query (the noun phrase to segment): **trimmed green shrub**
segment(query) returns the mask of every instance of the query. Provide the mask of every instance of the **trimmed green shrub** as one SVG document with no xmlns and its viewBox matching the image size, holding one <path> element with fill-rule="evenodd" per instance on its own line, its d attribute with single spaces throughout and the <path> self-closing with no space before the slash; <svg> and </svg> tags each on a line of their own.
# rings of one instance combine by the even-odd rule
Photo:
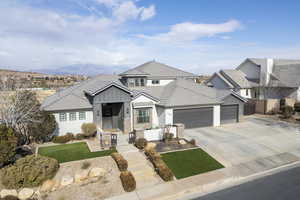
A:
<svg viewBox="0 0 300 200">
<path fill-rule="evenodd" d="M 54 177 L 59 168 L 58 161 L 54 159 L 39 155 L 30 155 L 15 161 L 17 162 L 13 165 L 6 167 L 1 170 L 2 180 L 1 178 L 2 183 L 6 188 L 11 189 L 16 189 L 24 187 L 35 187 L 40 185 L 46 180 L 50 179 Z"/>
<path fill-rule="evenodd" d="M 78 140 L 82 140 L 86 138 L 84 134 L 80 133 L 79 133 L 75 135 L 75 139 Z"/>
<path fill-rule="evenodd" d="M 144 138 L 138 138 L 135 142 L 135 146 L 139 149 L 144 149 L 147 144 L 147 140 Z"/>
<path fill-rule="evenodd" d="M 97 132 L 97 128 L 95 124 L 93 123 L 83 123 L 81 127 L 83 134 L 87 137 L 91 137 L 95 136 L 96 132 Z"/>
<path fill-rule="evenodd" d="M 66 135 L 60 136 L 55 136 L 52 141 L 52 142 L 57 143 L 61 143 L 63 144 L 68 142 L 74 140 L 74 135 L 71 133 L 67 133 Z"/>
<path fill-rule="evenodd" d="M 287 119 L 291 117 L 292 117 L 292 116 L 294 112 L 293 107 L 286 105 L 287 106 L 283 106 L 282 109 L 282 114 L 283 118 Z"/>
<path fill-rule="evenodd" d="M 16 153 L 16 149 L 18 140 L 16 136 L 15 138 L 15 134 L 13 129 L 5 126 L 6 125 L 0 125 L 0 167 L 4 165 L 8 164 L 13 161 L 13 159 Z"/>
<path fill-rule="evenodd" d="M 86 161 L 82 163 L 81 168 L 82 169 L 88 169 L 91 165 L 91 163 L 87 161 Z"/>
<path fill-rule="evenodd" d="M 300 102 L 296 102 L 294 105 L 294 109 L 296 112 L 300 112 Z"/>
<path fill-rule="evenodd" d="M 128 166 L 128 164 L 127 160 L 125 160 L 121 154 L 117 153 L 112 153 L 111 156 L 115 161 L 116 162 L 118 167 L 120 171 L 124 171 L 127 170 Z"/>
<path fill-rule="evenodd" d="M 134 177 L 130 171 L 122 171 L 120 175 L 120 177 L 123 187 L 126 192 L 131 192 L 135 190 L 136 188 L 136 182 Z"/>
</svg>

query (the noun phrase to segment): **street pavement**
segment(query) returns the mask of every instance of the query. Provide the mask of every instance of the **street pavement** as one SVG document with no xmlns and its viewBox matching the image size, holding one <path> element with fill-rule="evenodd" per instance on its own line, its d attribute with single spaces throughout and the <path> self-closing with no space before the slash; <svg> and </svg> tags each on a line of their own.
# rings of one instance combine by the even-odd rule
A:
<svg viewBox="0 0 300 200">
<path fill-rule="evenodd" d="M 300 167 L 297 167 L 284 171 L 249 182 L 223 190 L 200 197 L 192 199 L 194 200 L 300 200 Z"/>
</svg>

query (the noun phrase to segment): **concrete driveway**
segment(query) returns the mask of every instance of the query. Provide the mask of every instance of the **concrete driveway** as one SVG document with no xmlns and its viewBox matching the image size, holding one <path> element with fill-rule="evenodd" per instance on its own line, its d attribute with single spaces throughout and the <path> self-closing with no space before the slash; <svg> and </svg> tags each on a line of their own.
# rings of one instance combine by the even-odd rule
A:
<svg viewBox="0 0 300 200">
<path fill-rule="evenodd" d="M 276 162 L 283 159 L 285 164 L 300 159 L 300 126 L 264 117 L 253 115 L 255 116 L 245 117 L 240 123 L 224 125 L 217 127 L 202 128 L 185 130 L 185 135 L 189 138 L 194 138 L 199 146 L 211 155 L 225 166 L 233 166 L 248 162 L 255 160 L 263 159 L 269 162 Z"/>
</svg>

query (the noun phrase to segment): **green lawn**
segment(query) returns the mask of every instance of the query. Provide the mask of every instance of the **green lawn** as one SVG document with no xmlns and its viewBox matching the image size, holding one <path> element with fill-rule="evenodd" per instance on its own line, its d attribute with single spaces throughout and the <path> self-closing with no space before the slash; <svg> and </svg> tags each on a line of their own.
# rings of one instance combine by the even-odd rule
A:
<svg viewBox="0 0 300 200">
<path fill-rule="evenodd" d="M 108 150 L 96 152 L 90 152 L 88 147 L 86 143 L 84 142 L 78 142 L 80 143 L 66 144 L 58 145 L 46 147 L 40 147 L 38 151 L 39 154 L 45 156 L 51 157 L 56 159 L 61 163 L 78 160 L 86 159 L 90 158 L 108 156 L 112 153 L 116 151 L 114 150 Z"/>
<path fill-rule="evenodd" d="M 193 150 L 189 150 L 173 152 L 169 153 L 161 154 L 162 158 L 168 166 L 173 172 L 176 178 L 178 179 L 187 177 L 206 172 L 225 167 L 217 161 L 204 151 L 201 149 L 191 149 Z"/>
</svg>

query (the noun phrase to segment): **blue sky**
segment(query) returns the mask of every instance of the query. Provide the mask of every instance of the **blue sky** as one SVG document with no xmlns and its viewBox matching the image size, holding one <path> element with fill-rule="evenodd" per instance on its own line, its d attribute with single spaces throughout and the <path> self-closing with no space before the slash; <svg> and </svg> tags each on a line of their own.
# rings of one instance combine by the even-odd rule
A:
<svg viewBox="0 0 300 200">
<path fill-rule="evenodd" d="M 0 0 L 0 65 L 11 69 L 24 70 L 29 69 L 54 68 L 77 64 L 94 64 L 106 67 L 113 71 L 120 66 L 133 67 L 153 59 L 192 72 L 202 74 L 210 74 L 222 68 L 234 68 L 246 58 L 253 57 L 300 58 L 300 43 L 299 38 L 300 26 L 300 1 L 242 0 L 183 0 L 179 1 L 169 0 L 64 0 L 57 1 L 48 0 Z"/>
</svg>

